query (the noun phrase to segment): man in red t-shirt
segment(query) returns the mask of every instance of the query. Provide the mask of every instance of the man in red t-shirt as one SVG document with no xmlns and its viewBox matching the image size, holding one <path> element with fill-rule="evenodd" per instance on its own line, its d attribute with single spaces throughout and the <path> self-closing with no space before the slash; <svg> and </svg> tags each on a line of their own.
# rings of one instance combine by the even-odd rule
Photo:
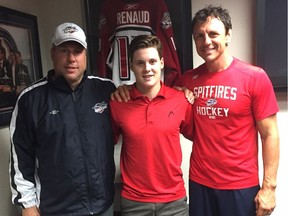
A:
<svg viewBox="0 0 288 216">
<path fill-rule="evenodd" d="M 228 54 L 227 46 L 231 39 L 232 29 L 231 19 L 228 11 L 220 7 L 208 6 L 197 12 L 192 22 L 192 30 L 197 52 L 206 62 L 197 68 L 186 72 L 177 85 L 188 87 L 194 94 L 197 99 L 193 105 L 194 109 L 195 133 L 192 153 L 190 161 L 189 183 L 190 199 L 190 215 L 197 216 L 229 216 L 233 215 L 246 216 L 259 216 L 271 214 L 275 206 L 275 198 L 276 178 L 279 160 L 279 142 L 276 118 L 276 114 L 279 110 L 271 82 L 264 70 L 241 61 Z M 260 133 L 262 144 L 264 172 L 262 187 L 259 187 L 258 159 L 258 132 Z"/>
</svg>

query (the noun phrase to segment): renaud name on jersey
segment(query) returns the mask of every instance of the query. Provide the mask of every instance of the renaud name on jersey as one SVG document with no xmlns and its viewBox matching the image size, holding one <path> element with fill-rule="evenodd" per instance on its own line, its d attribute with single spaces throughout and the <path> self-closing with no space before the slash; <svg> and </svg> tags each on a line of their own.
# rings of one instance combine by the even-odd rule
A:
<svg viewBox="0 0 288 216">
<path fill-rule="evenodd" d="M 118 25 L 123 24 L 137 24 L 150 23 L 150 13 L 147 11 L 122 11 L 117 13 L 117 23 Z"/>
</svg>

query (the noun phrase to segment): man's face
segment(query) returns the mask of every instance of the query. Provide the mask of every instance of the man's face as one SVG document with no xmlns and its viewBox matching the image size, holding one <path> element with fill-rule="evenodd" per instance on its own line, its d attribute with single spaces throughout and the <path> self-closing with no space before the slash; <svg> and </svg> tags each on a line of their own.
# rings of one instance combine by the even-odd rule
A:
<svg viewBox="0 0 288 216">
<path fill-rule="evenodd" d="M 225 27 L 222 21 L 216 18 L 208 17 L 206 22 L 201 23 L 197 23 L 194 27 L 193 31 L 193 35 L 198 55 L 204 59 L 204 61 L 210 63 L 219 60 L 221 61 L 221 58 L 225 56 L 223 55 L 227 49 L 226 43 L 230 42 L 231 36 L 231 29 L 226 35 Z"/>
<path fill-rule="evenodd" d="M 72 88 L 77 86 L 81 81 L 85 70 L 86 70 L 87 59 L 86 54 L 86 49 L 80 44 L 76 42 L 65 42 L 61 44 L 61 45 L 53 47 L 51 50 L 51 59 L 52 59 L 56 75 L 59 76 L 63 76 L 68 83 Z"/>
<path fill-rule="evenodd" d="M 139 49 L 134 52 L 132 61 L 130 67 L 131 65 L 131 70 L 134 72 L 136 80 L 136 85 L 138 89 L 138 90 L 143 91 L 150 89 L 158 85 L 159 87 L 161 76 L 161 70 L 164 66 L 164 61 L 162 57 L 160 60 L 159 54 L 156 48 L 152 47 L 148 48 Z"/>
</svg>

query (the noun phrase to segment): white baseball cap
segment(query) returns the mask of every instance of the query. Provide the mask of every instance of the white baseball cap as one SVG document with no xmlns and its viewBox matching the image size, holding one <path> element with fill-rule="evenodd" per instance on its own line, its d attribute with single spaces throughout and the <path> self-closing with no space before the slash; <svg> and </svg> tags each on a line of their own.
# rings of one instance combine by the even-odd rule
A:
<svg viewBox="0 0 288 216">
<path fill-rule="evenodd" d="M 56 46 L 68 41 L 74 41 L 79 43 L 86 49 L 87 49 L 86 36 L 83 30 L 77 25 L 73 23 L 66 22 L 61 24 L 55 29 L 54 35 L 52 39 L 52 43 Z"/>
</svg>

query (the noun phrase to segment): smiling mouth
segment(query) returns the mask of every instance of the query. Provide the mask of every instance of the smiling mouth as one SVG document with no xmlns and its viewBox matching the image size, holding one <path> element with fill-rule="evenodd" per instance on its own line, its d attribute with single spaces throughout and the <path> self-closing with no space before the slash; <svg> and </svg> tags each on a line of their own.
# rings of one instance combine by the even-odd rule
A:
<svg viewBox="0 0 288 216">
<path fill-rule="evenodd" d="M 154 76 L 154 74 L 150 75 L 152 74 L 149 74 L 141 76 L 144 78 L 150 78 Z"/>
<path fill-rule="evenodd" d="M 212 47 L 214 48 L 206 48 L 202 49 L 202 51 L 207 52 L 212 51 L 216 48 Z"/>
</svg>

